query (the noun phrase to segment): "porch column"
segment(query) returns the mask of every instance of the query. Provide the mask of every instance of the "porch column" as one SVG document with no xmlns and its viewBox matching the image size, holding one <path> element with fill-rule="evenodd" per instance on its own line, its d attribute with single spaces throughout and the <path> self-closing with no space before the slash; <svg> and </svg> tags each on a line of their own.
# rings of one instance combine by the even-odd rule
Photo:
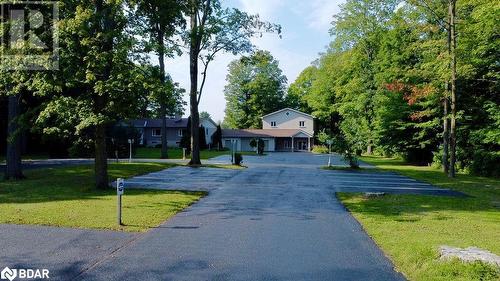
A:
<svg viewBox="0 0 500 281">
<path fill-rule="evenodd" d="M 291 149 L 292 147 L 292 152 L 294 152 L 294 138 L 292 135 L 292 142 Z"/>
<path fill-rule="evenodd" d="M 311 138 L 309 136 L 308 139 L 308 151 L 311 151 L 311 140 L 310 142 Z"/>
</svg>

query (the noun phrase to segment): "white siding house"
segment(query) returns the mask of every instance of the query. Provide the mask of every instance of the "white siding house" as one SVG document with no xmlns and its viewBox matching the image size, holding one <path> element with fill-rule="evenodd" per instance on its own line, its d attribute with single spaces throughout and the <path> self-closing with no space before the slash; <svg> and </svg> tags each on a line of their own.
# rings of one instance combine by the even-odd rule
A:
<svg viewBox="0 0 500 281">
<path fill-rule="evenodd" d="M 252 151 L 255 149 L 250 146 L 251 139 L 262 139 L 265 144 L 265 151 L 310 151 L 313 145 L 314 129 L 314 117 L 308 114 L 290 108 L 287 108 L 268 114 L 262 117 L 263 129 L 223 130 L 222 134 L 224 147 L 229 148 L 234 144 L 237 151 Z"/>
</svg>

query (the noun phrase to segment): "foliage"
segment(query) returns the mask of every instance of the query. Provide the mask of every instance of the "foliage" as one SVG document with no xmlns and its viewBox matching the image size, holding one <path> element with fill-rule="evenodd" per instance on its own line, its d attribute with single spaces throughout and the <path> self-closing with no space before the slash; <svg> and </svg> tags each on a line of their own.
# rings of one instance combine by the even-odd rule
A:
<svg viewBox="0 0 500 281">
<path fill-rule="evenodd" d="M 240 153 L 235 153 L 234 156 L 234 161 L 235 165 L 240 166 L 241 166 L 241 165 L 243 162 L 243 155 Z"/>
<path fill-rule="evenodd" d="M 313 153 L 322 154 L 328 154 L 329 152 L 329 148 L 327 146 L 321 145 L 315 145 L 312 150 Z"/>
<path fill-rule="evenodd" d="M 255 139 L 255 138 L 251 140 L 250 143 L 249 143 L 252 148 L 256 149 L 257 153 L 257 154 L 262 155 L 264 154 L 265 146 L 265 141 L 259 138 Z"/>
<path fill-rule="evenodd" d="M 355 168 L 355 169 L 359 168 L 359 162 L 354 149 L 353 150 L 354 146 L 345 139 L 344 137 L 340 136 L 335 136 L 337 137 L 333 138 L 333 142 L 332 146 L 333 150 L 342 155 L 343 160 L 347 162 L 351 168 Z"/>
<path fill-rule="evenodd" d="M 216 131 L 214 133 L 211 137 L 212 139 L 212 148 L 214 148 L 218 150 L 222 149 L 222 132 L 221 125 L 217 125 Z"/>
<path fill-rule="evenodd" d="M 229 72 L 226 79 L 227 83 L 224 90 L 225 97 L 227 102 L 226 106 L 224 123 L 231 128 L 262 128 L 261 117 L 271 112 L 277 111 L 283 107 L 285 103 L 285 91 L 287 80 L 281 69 L 277 60 L 267 51 L 258 51 L 249 56 L 244 56 L 230 63 L 229 68 Z"/>
<path fill-rule="evenodd" d="M 389 1 L 367 0 L 360 1 L 348 0 L 341 6 L 341 10 L 334 18 L 331 31 L 334 38 L 328 51 L 319 58 L 313 65 L 306 68 L 289 89 L 290 98 L 296 106 L 310 110 L 318 119 L 319 129 L 344 139 L 356 153 L 366 150 L 370 152 L 375 151 L 385 155 L 400 155 L 412 162 L 427 165 L 433 161 L 433 155 L 442 155 L 442 130 L 444 116 L 442 107 L 444 98 L 450 94 L 447 85 L 450 80 L 450 56 L 447 46 L 447 31 L 448 3 L 436 1 Z M 499 114 L 500 109 L 498 74 L 498 65 L 500 40 L 495 28 L 498 24 L 499 4 L 484 0 L 458 1 L 457 14 L 460 19 L 457 23 L 457 85 L 459 101 L 457 140 L 456 165 L 460 170 L 481 173 L 477 168 L 487 166 L 474 156 L 476 151 L 486 151 L 493 155 L 500 151 Z"/>
</svg>

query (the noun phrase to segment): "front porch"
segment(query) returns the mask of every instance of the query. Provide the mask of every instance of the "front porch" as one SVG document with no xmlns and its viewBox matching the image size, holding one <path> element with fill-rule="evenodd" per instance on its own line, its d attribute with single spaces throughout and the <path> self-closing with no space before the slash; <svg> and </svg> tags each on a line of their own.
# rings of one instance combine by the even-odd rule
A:
<svg viewBox="0 0 500 281">
<path fill-rule="evenodd" d="M 275 151 L 284 152 L 292 152 L 311 151 L 313 143 L 312 137 L 304 137 L 300 136 L 302 137 L 294 137 L 276 138 L 275 143 Z"/>
</svg>

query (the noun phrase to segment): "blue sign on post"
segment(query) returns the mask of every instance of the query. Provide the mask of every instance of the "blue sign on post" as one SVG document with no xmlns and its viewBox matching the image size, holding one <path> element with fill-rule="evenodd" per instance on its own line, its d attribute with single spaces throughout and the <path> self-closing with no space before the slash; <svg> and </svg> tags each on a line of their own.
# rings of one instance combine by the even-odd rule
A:
<svg viewBox="0 0 500 281">
<path fill-rule="evenodd" d="M 121 211 L 122 207 L 121 209 L 122 202 L 121 198 L 124 192 L 125 184 L 124 179 L 120 178 L 118 178 L 116 184 L 117 182 L 117 217 L 118 225 L 122 225 L 122 221 L 121 216 L 122 218 Z"/>
</svg>

